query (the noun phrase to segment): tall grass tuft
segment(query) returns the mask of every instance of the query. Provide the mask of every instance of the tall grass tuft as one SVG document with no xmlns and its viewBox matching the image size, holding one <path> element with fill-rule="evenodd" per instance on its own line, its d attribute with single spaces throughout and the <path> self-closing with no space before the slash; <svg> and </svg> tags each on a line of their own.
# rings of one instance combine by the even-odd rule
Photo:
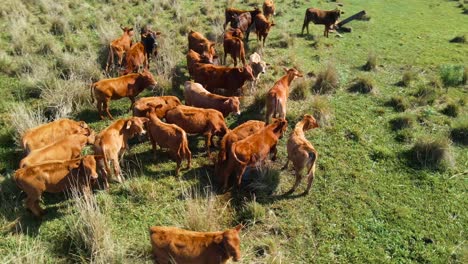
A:
<svg viewBox="0 0 468 264">
<path fill-rule="evenodd" d="M 18 146 L 21 146 L 21 139 L 23 135 L 27 130 L 35 127 L 45 123 L 49 120 L 43 115 L 43 111 L 39 108 L 35 109 L 30 109 L 25 103 L 20 102 L 13 104 L 10 108 L 9 115 L 9 119 L 10 127 L 14 129 L 13 137 L 15 142 Z"/>
<path fill-rule="evenodd" d="M 408 101 L 405 97 L 399 96 L 392 96 L 386 103 L 386 105 L 393 107 L 395 111 L 402 112 L 403 112 L 409 108 L 410 106 Z"/>
<path fill-rule="evenodd" d="M 367 61 L 365 65 L 363 65 L 363 70 L 368 71 L 372 71 L 377 69 L 377 56 L 374 52 L 370 52 L 368 55 L 368 57 Z"/>
<path fill-rule="evenodd" d="M 259 222 L 263 221 L 266 215 L 266 211 L 265 207 L 264 207 L 256 201 L 255 196 L 252 201 L 248 201 L 244 203 L 238 217 L 238 221 L 240 222 L 247 223 L 254 225 Z"/>
<path fill-rule="evenodd" d="M 464 75 L 465 67 L 461 65 L 443 65 L 442 67 L 441 65 L 439 72 L 441 79 L 445 86 L 455 86 L 463 84 L 464 80 Z"/>
<path fill-rule="evenodd" d="M 409 153 L 410 161 L 414 163 L 418 167 L 422 168 L 435 169 L 440 169 L 442 170 L 454 165 L 454 161 L 451 150 L 450 145 L 450 140 L 444 137 L 434 137 L 429 137 L 419 138 L 410 150 Z"/>
<path fill-rule="evenodd" d="M 400 80 L 399 85 L 404 87 L 408 87 L 417 79 L 417 75 L 415 71 L 411 70 L 408 70 L 403 73 L 401 81 Z"/>
<path fill-rule="evenodd" d="M 390 121 L 390 124 L 393 130 L 400 130 L 410 128 L 413 126 L 415 119 L 413 115 L 404 114 L 395 118 Z"/>
<path fill-rule="evenodd" d="M 362 76 L 353 80 L 351 84 L 348 89 L 350 92 L 359 93 L 370 93 L 374 91 L 375 85 L 374 80 L 369 76 Z"/>
<path fill-rule="evenodd" d="M 47 249 L 39 239 L 33 238 L 20 234 L 13 234 L 2 237 L 2 241 L 8 242 L 13 244 L 14 249 L 4 251 L 3 248 L 0 248 L 0 263 L 48 263 L 52 260 L 48 259 L 49 254 Z"/>
<path fill-rule="evenodd" d="M 458 121 L 453 124 L 450 132 L 450 136 L 453 141 L 463 145 L 468 145 L 468 120 L 466 117 L 463 119 Z"/>
<path fill-rule="evenodd" d="M 332 93 L 338 88 L 339 83 L 338 74 L 334 65 L 332 64 L 328 64 L 326 68 L 318 74 L 316 82 L 314 86 L 313 87 L 314 92 L 321 94 L 325 94 Z"/>
<path fill-rule="evenodd" d="M 426 86 L 419 86 L 413 94 L 413 95 L 416 99 L 417 103 L 420 105 L 431 105 L 434 103 L 438 96 L 438 92 L 434 88 Z"/>
<path fill-rule="evenodd" d="M 296 83 L 295 88 L 293 88 L 289 96 L 292 100 L 302 100 L 306 99 L 309 95 L 310 93 L 311 83 L 310 81 L 305 79 L 301 79 Z"/>
<path fill-rule="evenodd" d="M 315 95 L 312 100 L 311 105 L 311 113 L 317 121 L 320 127 L 328 126 L 332 124 L 331 123 L 333 116 L 332 108 L 331 107 L 329 101 L 325 96 L 321 96 Z"/>
</svg>

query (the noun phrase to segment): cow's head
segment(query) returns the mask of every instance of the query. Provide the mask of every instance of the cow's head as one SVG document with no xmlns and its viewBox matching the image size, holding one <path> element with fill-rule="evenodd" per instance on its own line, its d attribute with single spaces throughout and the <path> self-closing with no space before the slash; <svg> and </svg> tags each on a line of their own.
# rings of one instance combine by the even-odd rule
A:
<svg viewBox="0 0 468 264">
<path fill-rule="evenodd" d="M 288 68 L 283 68 L 286 73 L 291 81 L 299 77 L 303 77 L 303 74 L 298 71 L 298 70 L 294 68 L 286 69 Z"/>
<path fill-rule="evenodd" d="M 337 8 L 332 11 L 336 20 L 340 17 L 341 14 L 344 14 L 344 11 L 341 10 Z"/>
<path fill-rule="evenodd" d="M 239 225 L 232 229 L 227 230 L 223 232 L 222 237 L 221 237 L 217 239 L 222 240 L 217 243 L 222 243 L 226 252 L 229 257 L 232 257 L 235 262 L 239 261 L 241 257 L 239 232 L 243 227 L 240 223 Z"/>
<path fill-rule="evenodd" d="M 145 117 L 131 117 L 133 118 L 128 118 L 125 123 L 125 129 L 128 136 L 130 138 L 134 137 L 136 135 L 142 135 L 146 133 L 145 128 L 145 123 L 149 121 L 149 119 Z"/>
<path fill-rule="evenodd" d="M 288 122 L 287 121 L 286 119 L 282 118 L 273 118 L 273 123 L 271 124 L 273 128 L 273 132 L 280 138 L 282 138 L 285 131 L 286 131 Z"/>
<path fill-rule="evenodd" d="M 131 37 L 133 37 L 134 33 L 133 28 L 125 27 L 124 28 L 121 24 L 120 27 L 123 31 L 125 35 L 126 34 L 130 36 Z"/>
<path fill-rule="evenodd" d="M 317 123 L 315 118 L 311 115 L 307 114 L 305 114 L 303 118 L 304 125 L 303 126 L 303 130 L 306 131 L 315 128 L 319 127 L 318 123 Z"/>
<path fill-rule="evenodd" d="M 96 159 L 103 158 L 100 156 L 87 155 L 81 158 L 81 163 L 84 170 L 85 174 L 91 181 L 92 182 L 96 181 L 98 178 L 98 174 L 96 168 Z"/>
<path fill-rule="evenodd" d="M 83 121 L 79 121 L 78 123 L 77 130 L 77 134 L 85 135 L 86 136 L 90 136 L 90 135 L 95 132 L 89 127 L 87 123 Z"/>
<path fill-rule="evenodd" d="M 143 90 L 145 86 L 146 87 L 151 90 L 154 89 L 157 83 L 154 77 L 150 71 L 145 69 L 142 73 L 139 73 L 139 79 L 141 80 L 142 84 L 142 88 Z"/>
<path fill-rule="evenodd" d="M 232 37 L 236 37 L 242 39 L 244 38 L 244 34 L 243 33 L 239 28 L 231 28 L 230 30 L 229 28 L 230 34 L 231 32 Z"/>
<path fill-rule="evenodd" d="M 265 34 L 268 34 L 271 28 L 272 27 L 276 25 L 276 24 L 272 22 L 268 22 L 265 28 Z"/>
<path fill-rule="evenodd" d="M 253 81 L 255 78 L 253 74 L 252 67 L 251 69 L 250 65 L 246 65 L 242 68 L 238 68 L 238 71 L 242 74 L 243 74 L 246 80 Z"/>
<path fill-rule="evenodd" d="M 241 113 L 240 108 L 240 104 L 239 97 L 230 97 L 224 101 L 224 105 L 228 107 L 229 111 L 236 114 L 236 115 L 240 115 Z"/>
<path fill-rule="evenodd" d="M 252 69 L 255 78 L 257 78 L 258 77 L 260 73 L 265 74 L 268 64 L 264 61 L 262 61 L 260 56 L 259 54 L 255 52 L 249 57 L 250 65 Z"/>
<path fill-rule="evenodd" d="M 92 133 L 88 136 L 87 137 L 87 141 L 86 143 L 90 145 L 93 145 L 95 143 L 96 137 L 96 133 L 93 131 L 90 132 Z"/>
</svg>

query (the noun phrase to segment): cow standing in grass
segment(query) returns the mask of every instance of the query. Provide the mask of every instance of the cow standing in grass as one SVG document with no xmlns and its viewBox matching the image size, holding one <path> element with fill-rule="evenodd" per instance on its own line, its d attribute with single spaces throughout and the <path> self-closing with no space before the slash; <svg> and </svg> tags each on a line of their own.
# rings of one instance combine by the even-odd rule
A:
<svg viewBox="0 0 468 264">
<path fill-rule="evenodd" d="M 338 9 L 327 11 L 314 8 L 308 8 L 306 11 L 303 25 L 301 33 L 303 36 L 304 29 L 307 29 L 307 34 L 309 34 L 309 23 L 312 22 L 315 24 L 323 24 L 325 27 L 324 32 L 324 36 L 327 37 L 329 32 L 333 27 L 336 23 L 340 16 L 343 12 Z"/>
</svg>

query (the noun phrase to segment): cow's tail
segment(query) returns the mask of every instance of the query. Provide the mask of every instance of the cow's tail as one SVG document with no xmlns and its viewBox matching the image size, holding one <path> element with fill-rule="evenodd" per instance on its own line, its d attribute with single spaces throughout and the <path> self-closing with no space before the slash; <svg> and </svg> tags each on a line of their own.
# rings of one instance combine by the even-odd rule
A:
<svg viewBox="0 0 468 264">
<path fill-rule="evenodd" d="M 111 170 L 110 168 L 108 159 L 105 147 L 102 143 L 101 148 L 104 162 L 106 173 L 107 171 L 107 176 L 108 180 L 111 175 Z"/>
<path fill-rule="evenodd" d="M 304 31 L 304 30 L 306 27 L 308 23 L 308 10 L 306 10 L 303 24 L 301 32 L 302 35 Z"/>
<path fill-rule="evenodd" d="M 227 152 L 226 148 L 227 142 L 227 133 L 222 139 L 220 143 L 220 149 L 218 161 L 219 162 L 226 160 L 227 156 Z"/>
<path fill-rule="evenodd" d="M 92 83 L 90 87 L 91 99 L 91 103 L 94 103 L 95 99 L 95 94 L 94 90 L 95 92 L 96 83 Z"/>
<path fill-rule="evenodd" d="M 247 164 L 247 162 L 240 161 L 237 156 L 235 152 L 235 144 L 237 143 L 234 143 L 231 147 L 231 153 L 232 155 L 238 163 L 244 166 L 248 165 Z"/>
<path fill-rule="evenodd" d="M 245 52 L 244 45 L 243 41 L 240 38 L 236 38 L 236 41 L 240 44 L 238 44 L 240 48 L 239 51 L 239 56 L 244 66 L 246 66 Z"/>
<path fill-rule="evenodd" d="M 187 161 L 187 167 L 190 167 L 191 165 L 191 158 L 192 158 L 190 150 L 188 145 L 188 141 L 187 136 L 185 131 L 182 131 L 182 141 L 179 147 L 178 152 L 178 156 L 186 159 Z"/>
<path fill-rule="evenodd" d="M 281 111 L 282 113 L 282 106 L 280 100 L 277 96 L 275 96 L 274 101 L 273 113 L 273 117 L 276 118 L 276 114 L 280 112 Z"/>
</svg>

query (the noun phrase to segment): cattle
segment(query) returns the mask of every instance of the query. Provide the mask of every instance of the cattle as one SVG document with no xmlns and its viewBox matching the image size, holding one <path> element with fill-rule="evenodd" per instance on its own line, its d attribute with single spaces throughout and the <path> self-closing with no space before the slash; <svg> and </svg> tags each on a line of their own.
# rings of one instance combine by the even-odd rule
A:
<svg viewBox="0 0 468 264">
<path fill-rule="evenodd" d="M 76 121 L 64 118 L 30 129 L 25 132 L 22 137 L 22 144 L 23 148 L 27 154 L 34 150 L 51 144 L 55 142 L 63 139 L 68 136 L 76 134 L 89 136 L 92 132 L 88 125 L 83 121 Z"/>
<path fill-rule="evenodd" d="M 240 29 L 233 29 L 226 31 L 224 35 L 223 45 L 224 49 L 224 59 L 225 65 L 228 53 L 234 61 L 234 66 L 237 66 L 237 59 L 239 58 L 242 62 L 244 66 L 246 65 L 245 54 L 244 44 L 242 40 L 243 39 L 237 36 L 243 36 L 243 34 Z"/>
<path fill-rule="evenodd" d="M 88 144 L 94 144 L 95 136 L 94 132 L 89 136 L 77 134 L 68 136 L 62 139 L 44 147 L 31 151 L 26 157 L 21 160 L 20 164 L 20 168 L 30 166 L 48 161 L 57 160 L 68 160 L 73 159 L 79 157 L 83 148 Z"/>
<path fill-rule="evenodd" d="M 131 100 L 130 111 L 135 101 L 135 97 L 146 88 L 153 89 L 157 83 L 156 82 L 151 72 L 146 70 L 141 73 L 137 73 L 121 76 L 116 78 L 104 79 L 94 83 L 91 86 L 91 95 L 92 99 L 91 102 L 94 103 L 95 98 L 97 101 L 97 108 L 101 119 L 104 119 L 103 110 L 107 113 L 107 115 L 111 120 L 113 118 L 109 111 L 109 104 L 111 100 L 115 100 L 127 97 Z"/>
<path fill-rule="evenodd" d="M 338 9 L 327 11 L 314 8 L 308 8 L 305 13 L 305 16 L 303 26 L 301 32 L 302 36 L 305 28 L 307 29 L 307 34 L 309 34 L 309 24 L 311 21 L 315 24 L 323 24 L 325 27 L 324 32 L 324 36 L 327 37 L 330 30 L 336 23 L 340 16 L 343 12 Z"/>
<path fill-rule="evenodd" d="M 176 227 L 154 226 L 149 228 L 150 239 L 152 247 L 152 252 L 155 259 L 156 263 L 203 264 L 224 264 L 231 258 L 236 262 L 240 260 L 241 256 L 240 245 L 240 239 L 239 234 L 243 226 L 239 225 L 232 229 L 228 229 L 224 231 L 212 232 L 198 232 L 181 229 Z"/>
<path fill-rule="evenodd" d="M 156 39 L 158 38 L 156 37 L 161 35 L 161 32 L 152 30 L 147 26 L 143 26 L 140 31 L 141 41 L 144 45 L 145 55 L 149 66 L 151 61 L 151 56 L 152 56 L 156 57 L 158 53 L 158 49 L 157 51 L 158 45 Z"/>
<path fill-rule="evenodd" d="M 166 112 L 166 121 L 169 123 L 175 124 L 182 128 L 187 134 L 203 134 L 205 137 L 205 147 L 209 157 L 211 155 L 210 148 L 212 138 L 216 135 L 222 138 L 228 131 L 225 121 L 221 112 L 213 109 L 205 109 L 181 105 L 180 105 Z"/>
<path fill-rule="evenodd" d="M 273 0 L 265 0 L 262 7 L 263 13 L 267 19 L 270 19 L 271 16 L 275 15 L 275 6 Z"/>
<path fill-rule="evenodd" d="M 218 154 L 217 162 L 215 165 L 215 175 L 220 175 L 220 171 L 226 167 L 226 160 L 228 159 L 231 147 L 233 143 L 243 139 L 259 131 L 265 127 L 265 123 L 262 121 L 253 120 L 249 120 L 230 131 L 223 137 L 220 146 L 220 150 Z M 219 184 L 224 188 L 222 189 L 226 191 L 229 179 L 225 178 L 218 178 Z"/>
<path fill-rule="evenodd" d="M 123 35 L 119 38 L 112 41 L 109 45 L 109 52 L 105 71 L 108 72 L 109 70 L 110 65 L 114 66 L 114 59 L 115 53 L 118 57 L 118 64 L 121 68 L 123 60 L 124 54 L 124 53 L 128 51 L 132 45 L 132 38 L 134 34 L 133 28 L 124 27 L 120 26 L 120 27 L 123 31 Z"/>
<path fill-rule="evenodd" d="M 253 20 L 257 15 L 261 13 L 261 12 L 257 7 L 253 10 L 248 12 L 245 12 L 233 18 L 235 19 L 234 26 L 231 22 L 231 26 L 235 28 L 239 28 L 245 35 L 245 39 L 248 44 L 248 42 L 250 31 L 254 21 Z"/>
<path fill-rule="evenodd" d="M 142 117 L 146 117 L 151 108 L 147 104 L 158 105 L 162 105 L 162 107 L 158 108 L 156 112 L 157 115 L 160 119 L 165 117 L 167 111 L 177 106 L 182 104 L 178 98 L 174 96 L 158 96 L 156 97 L 145 97 L 138 99 L 135 103 L 133 107 L 133 116 Z"/>
<path fill-rule="evenodd" d="M 262 60 L 260 56 L 257 52 L 255 52 L 249 56 L 249 65 L 251 66 L 254 78 L 254 80 L 251 84 L 251 91 L 250 91 L 252 94 L 259 80 L 260 74 L 265 74 L 266 72 L 267 67 L 269 64 Z"/>
<path fill-rule="evenodd" d="M 27 196 L 25 204 L 28 209 L 37 217 L 41 217 L 45 212 L 39 205 L 40 200 L 43 192 L 57 193 L 76 188 L 86 193 L 93 183 L 97 180 L 98 176 L 96 169 L 96 159 L 101 158 L 89 155 L 80 158 L 63 161 L 52 161 L 18 169 L 15 173 L 14 179 L 19 188 L 23 190 Z"/>
<path fill-rule="evenodd" d="M 187 159 L 187 169 L 191 168 L 191 154 L 190 150 L 188 146 L 188 141 L 186 133 L 183 129 L 174 124 L 168 124 L 161 121 L 158 117 L 157 110 L 164 106 L 162 104 L 156 105 L 149 103 L 148 106 L 150 110 L 148 113 L 149 122 L 147 124 L 148 129 L 148 133 L 156 158 L 156 149 L 157 145 L 163 148 L 168 148 L 171 157 L 176 160 L 176 176 L 178 176 L 180 171 L 181 164 L 183 159 Z"/>
<path fill-rule="evenodd" d="M 264 15 L 260 13 L 261 14 L 257 14 L 254 20 L 255 20 L 255 29 L 257 36 L 258 41 L 262 41 L 263 38 L 262 46 L 266 45 L 265 44 L 265 41 L 267 37 L 272 26 L 275 26 L 275 23 L 271 22 L 268 21 Z"/>
<path fill-rule="evenodd" d="M 185 84 L 184 92 L 185 104 L 191 106 L 210 109 L 214 109 L 220 111 L 223 115 L 225 117 L 232 113 L 239 115 L 241 112 L 239 108 L 240 106 L 240 102 L 238 97 L 227 97 L 211 93 L 205 89 L 203 87 L 201 84 L 188 81 Z"/>
<path fill-rule="evenodd" d="M 286 118 L 286 109 L 287 99 L 289 95 L 289 87 L 292 81 L 298 77 L 302 77 L 303 76 L 300 72 L 293 68 L 289 69 L 285 68 L 286 74 L 277 81 L 272 88 L 268 91 L 266 101 L 266 115 L 265 122 L 268 124 L 271 117 L 276 117 L 277 115 L 281 118 Z"/>
<path fill-rule="evenodd" d="M 292 161 L 295 171 L 296 179 L 293 187 L 285 194 L 290 194 L 294 192 L 298 186 L 302 178 L 301 174 L 304 168 L 307 168 L 308 180 L 307 188 L 304 192 L 304 194 L 308 194 L 312 185 L 315 173 L 316 161 L 318 157 L 318 153 L 310 142 L 306 138 L 304 133 L 308 130 L 319 127 L 313 116 L 306 114 L 301 121 L 297 123 L 287 142 L 287 152 L 288 154 L 287 161 L 283 168 L 285 170 L 288 166 L 290 161 Z"/>
<path fill-rule="evenodd" d="M 109 162 L 113 163 L 114 172 L 116 176 L 116 180 L 121 183 L 123 181 L 119 161 L 119 157 L 122 157 L 124 153 L 129 147 L 127 141 L 137 135 L 141 135 L 146 133 L 144 128 L 147 121 L 148 123 L 148 118 L 144 117 L 130 117 L 132 118 L 121 119 L 116 121 L 99 133 L 96 137 L 94 145 L 94 153 L 98 155 L 102 155 L 103 159 L 99 163 L 99 170 L 104 179 L 105 188 L 109 188 L 108 180 L 112 174 Z"/>
<path fill-rule="evenodd" d="M 252 12 L 247 10 L 242 10 L 234 8 L 226 8 L 225 11 L 225 22 L 223 26 L 223 30 L 228 25 L 226 24 L 231 23 L 231 27 L 236 27 L 236 25 L 235 25 L 237 17 L 242 14 L 248 12 Z"/>
<path fill-rule="evenodd" d="M 251 67 L 247 65 L 241 68 L 233 67 L 220 66 L 207 64 L 197 64 L 194 69 L 193 79 L 197 82 L 201 84 L 210 92 L 214 92 L 218 89 L 224 89 L 227 95 L 237 95 L 241 94 L 241 89 L 246 81 L 253 81 L 254 78 Z"/>
<path fill-rule="evenodd" d="M 190 75 L 193 76 L 195 67 L 200 64 L 213 64 L 213 63 L 206 55 L 202 55 L 190 49 L 187 54 L 186 56 L 187 62 L 187 67 Z"/>
<path fill-rule="evenodd" d="M 266 126 L 259 131 L 239 141 L 233 143 L 231 146 L 226 168 L 222 170 L 218 176 L 221 179 L 226 179 L 225 182 L 234 171 L 237 183 L 237 187 L 241 186 L 242 176 L 248 166 L 253 166 L 261 164 L 265 161 L 269 153 L 273 154 L 272 158 L 273 162 L 276 158 L 276 146 L 278 141 L 282 136 L 287 127 L 287 121 L 284 119 L 274 119 L 273 123 Z"/>
<path fill-rule="evenodd" d="M 217 58 L 215 48 L 215 43 L 210 41 L 204 37 L 201 33 L 191 30 L 188 35 L 188 41 L 189 45 L 188 49 L 204 55 L 208 58 L 210 62 L 215 62 L 213 61 Z"/>
</svg>

